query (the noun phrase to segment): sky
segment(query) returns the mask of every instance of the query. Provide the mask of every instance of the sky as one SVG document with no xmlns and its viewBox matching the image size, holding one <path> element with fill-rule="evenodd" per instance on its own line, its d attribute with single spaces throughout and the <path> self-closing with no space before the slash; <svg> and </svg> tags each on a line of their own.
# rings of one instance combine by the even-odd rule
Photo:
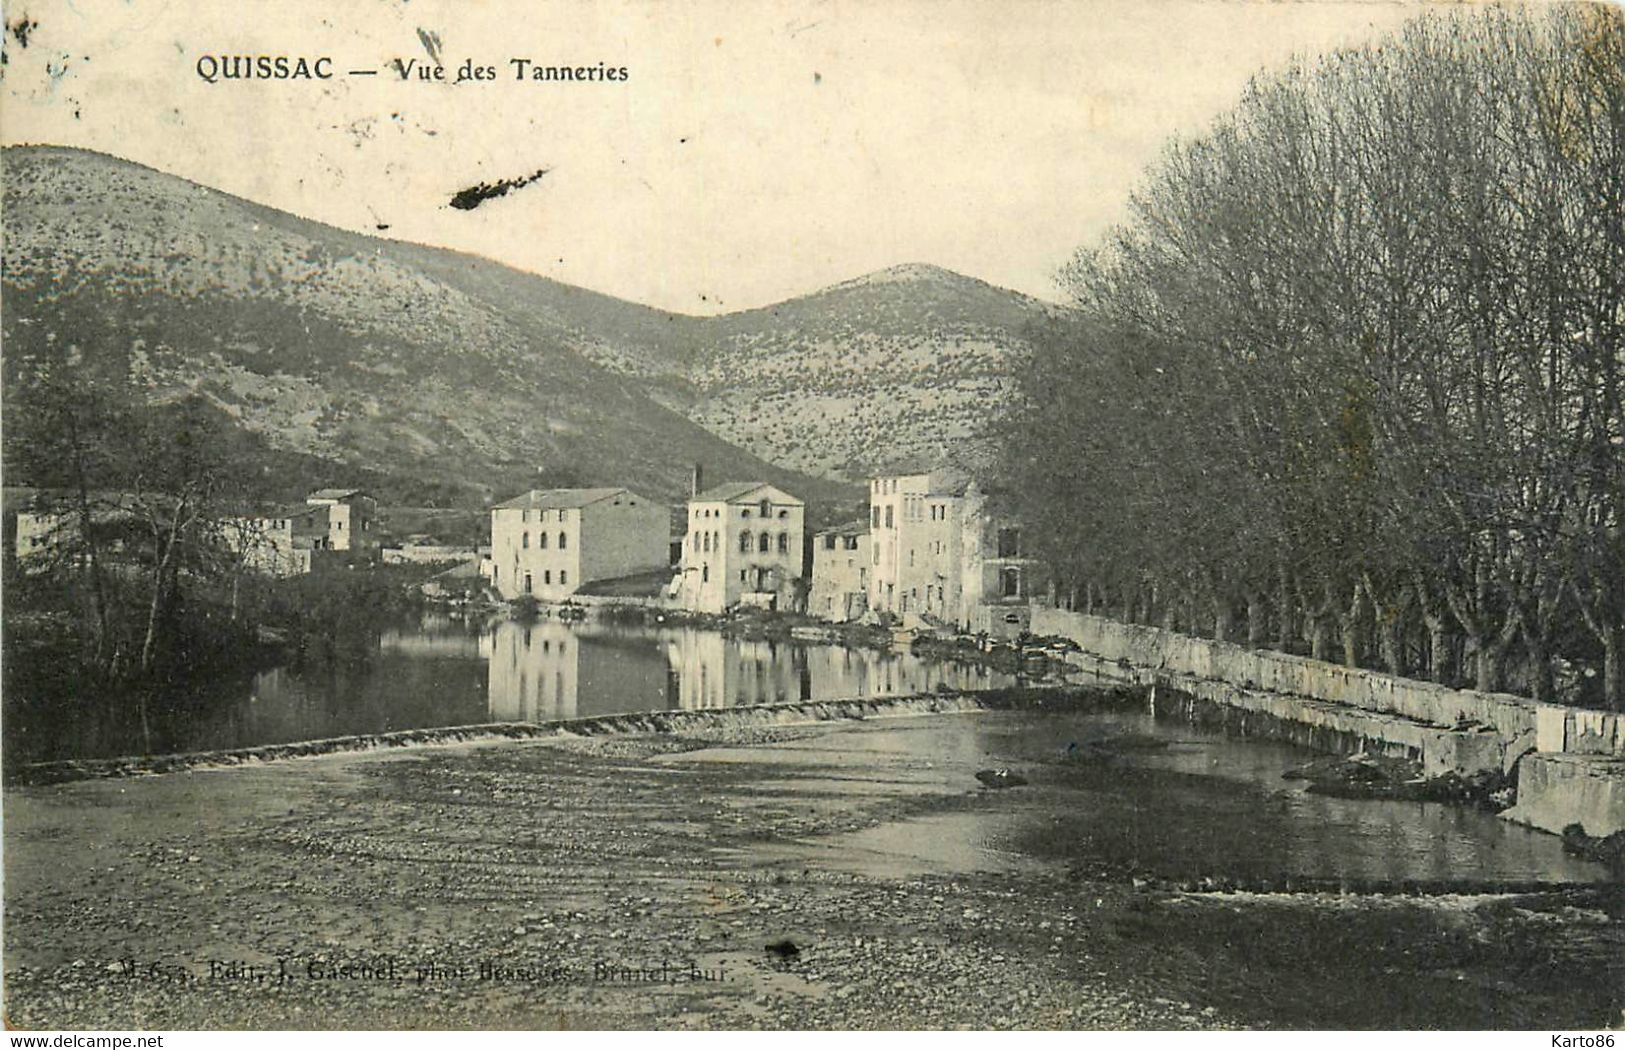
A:
<svg viewBox="0 0 1625 1050">
<path fill-rule="evenodd" d="M 6 143 L 56 143 L 108 152 L 230 193 L 346 229 L 457 249 L 630 300 L 696 315 L 761 306 L 892 265 L 927 262 L 1050 300 L 1063 298 L 1054 275 L 1072 254 L 1122 219 L 1134 181 L 1172 135 L 1192 134 L 1233 104 L 1254 72 L 1378 36 L 1425 9 L 1415 3 L 1218 0 L 695 0 L 688 2 L 285 0 L 269 3 L 156 0 L 9 0 L 0 132 Z M 329 58 L 332 79 L 202 80 L 198 60 L 226 54 Z M 514 57 L 545 65 L 626 68 L 626 80 L 549 83 L 517 78 Z M 540 178 L 468 210 L 450 206 L 459 190 L 546 171 Z M 455 82 L 465 60 L 495 77 Z M 435 54 L 446 80 L 416 79 Z M 394 62 L 415 62 L 404 81 Z"/>
</svg>

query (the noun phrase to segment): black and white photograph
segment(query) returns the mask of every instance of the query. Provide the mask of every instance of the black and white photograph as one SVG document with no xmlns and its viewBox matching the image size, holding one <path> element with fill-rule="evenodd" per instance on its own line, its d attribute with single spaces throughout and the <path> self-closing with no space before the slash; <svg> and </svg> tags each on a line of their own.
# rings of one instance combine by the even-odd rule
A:
<svg viewBox="0 0 1625 1050">
<path fill-rule="evenodd" d="M 191 1032 L 998 1031 L 1366 1033 L 1528 1033 L 1520 1047 L 1607 1048 L 1625 1022 L 1625 4 L 1277 0 L 6 0 L 0 49 L 0 639 L 0 1012 L 9 1046 L 185 1047 Z"/>
</svg>

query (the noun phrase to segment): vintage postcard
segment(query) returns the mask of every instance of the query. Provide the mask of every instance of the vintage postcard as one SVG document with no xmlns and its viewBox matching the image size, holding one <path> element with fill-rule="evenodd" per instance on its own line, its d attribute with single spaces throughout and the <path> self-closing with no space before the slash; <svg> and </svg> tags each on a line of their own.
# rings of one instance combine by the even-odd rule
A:
<svg viewBox="0 0 1625 1050">
<path fill-rule="evenodd" d="M 3 204 L 3 1016 L 9 1029 L 154 1034 L 200 1030 L 947 1029 L 1536 1031 L 1559 1047 L 1600 1047 L 1625 1020 L 1625 11 L 1616 4 L 1201 0 L 469 0 L 12 0 L 0 55 Z"/>
</svg>

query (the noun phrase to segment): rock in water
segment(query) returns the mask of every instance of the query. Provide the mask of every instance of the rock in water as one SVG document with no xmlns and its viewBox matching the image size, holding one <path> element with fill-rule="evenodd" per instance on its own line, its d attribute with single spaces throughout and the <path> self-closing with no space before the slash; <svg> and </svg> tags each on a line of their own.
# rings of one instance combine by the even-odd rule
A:
<svg viewBox="0 0 1625 1050">
<path fill-rule="evenodd" d="M 1021 786 L 1028 784 L 1026 779 L 1006 768 L 995 770 L 989 769 L 977 771 L 974 776 L 985 786 L 991 788 L 1005 788 Z"/>
</svg>

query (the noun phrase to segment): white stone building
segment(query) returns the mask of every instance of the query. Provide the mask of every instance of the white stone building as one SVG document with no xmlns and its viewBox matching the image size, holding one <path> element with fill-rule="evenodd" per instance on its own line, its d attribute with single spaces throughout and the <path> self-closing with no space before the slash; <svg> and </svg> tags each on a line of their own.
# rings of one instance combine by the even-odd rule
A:
<svg viewBox="0 0 1625 1050">
<path fill-rule="evenodd" d="M 963 482 L 943 472 L 919 472 L 875 477 L 870 484 L 870 571 L 868 579 L 868 602 L 871 611 L 893 616 L 906 626 L 953 624 L 959 612 L 961 597 L 961 538 Z"/>
<path fill-rule="evenodd" d="M 528 594 L 545 601 L 563 600 L 587 583 L 662 570 L 669 566 L 669 512 L 666 507 L 622 488 L 534 490 L 492 507 L 490 582 L 508 600 Z"/>
<path fill-rule="evenodd" d="M 717 614 L 742 603 L 780 609 L 796 608 L 805 597 L 803 528 L 805 507 L 803 501 L 765 482 L 739 482 L 719 485 L 695 495 L 687 504 L 687 524 L 680 573 L 671 590 L 683 608 Z"/>
</svg>

